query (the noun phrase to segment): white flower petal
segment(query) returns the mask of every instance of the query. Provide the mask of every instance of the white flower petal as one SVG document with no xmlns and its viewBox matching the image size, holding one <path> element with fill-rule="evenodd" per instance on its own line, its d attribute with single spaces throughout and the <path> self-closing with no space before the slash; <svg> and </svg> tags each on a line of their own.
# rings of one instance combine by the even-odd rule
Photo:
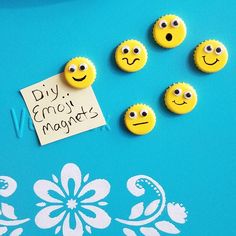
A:
<svg viewBox="0 0 236 236">
<path fill-rule="evenodd" d="M 145 203 L 141 202 L 137 204 L 132 207 L 131 212 L 129 218 L 130 219 L 135 219 L 139 217 L 143 214 L 144 208 L 144 204 Z"/>
<path fill-rule="evenodd" d="M 50 206 L 46 207 L 39 211 L 35 218 L 35 222 L 38 227 L 44 229 L 48 229 L 53 227 L 59 223 L 63 218 L 65 214 L 65 211 L 64 211 L 57 216 L 53 217 L 50 216 L 52 212 L 61 208 L 63 207 L 58 205 L 56 206 Z"/>
<path fill-rule="evenodd" d="M 85 227 L 86 231 L 90 234 L 92 233 L 91 228 L 90 226 L 86 225 Z"/>
<path fill-rule="evenodd" d="M 108 203 L 104 201 L 100 201 L 102 202 L 98 202 L 99 207 L 100 206 L 104 206 L 108 205 Z"/>
<path fill-rule="evenodd" d="M 73 180 L 74 184 L 74 195 L 76 195 L 80 187 L 81 183 L 81 174 L 80 170 L 78 166 L 72 163 L 67 163 L 63 168 L 61 172 L 61 179 L 62 185 L 66 192 L 68 196 L 69 194 L 69 188 L 68 184 L 70 180 Z"/>
<path fill-rule="evenodd" d="M 75 218 L 76 225 L 74 229 L 71 229 L 70 224 L 70 214 L 68 213 L 63 223 L 63 235 L 66 236 L 82 236 L 83 234 L 83 227 L 81 222 L 76 213 L 75 216 L 74 214 Z"/>
<path fill-rule="evenodd" d="M 54 183 L 50 181 L 46 180 L 38 180 L 34 185 L 34 192 L 35 192 L 37 196 L 46 201 L 52 203 L 62 203 L 62 201 L 55 198 L 51 196 L 50 197 L 49 191 L 53 191 L 57 193 L 63 197 L 65 197 L 65 196 L 61 189 Z"/>
<path fill-rule="evenodd" d="M 7 227 L 0 227 L 0 235 L 1 235 L 5 234 L 8 230 Z"/>
<path fill-rule="evenodd" d="M 167 221 L 159 221 L 161 222 L 157 222 L 155 225 L 158 229 L 166 233 L 173 234 L 179 234 L 180 232 L 173 224 Z"/>
<path fill-rule="evenodd" d="M 7 197 L 11 196 L 15 191 L 17 187 L 17 184 L 15 180 L 7 176 L 0 176 L 0 182 L 2 186 L 2 188 L 0 190 L 0 196 Z"/>
<path fill-rule="evenodd" d="M 95 214 L 95 218 L 87 216 L 83 213 L 80 210 L 79 212 L 81 216 L 84 220 L 86 223 L 95 228 L 99 229 L 103 229 L 109 226 L 111 222 L 111 219 L 107 213 L 103 210 L 102 209 L 95 206 L 85 205 L 81 205 L 83 208 L 91 211 Z"/>
<path fill-rule="evenodd" d="M 15 230 L 11 232 L 10 236 L 19 236 L 23 233 L 23 229 L 22 228 L 19 228 L 15 229 Z"/>
<path fill-rule="evenodd" d="M 167 210 L 168 214 L 172 220 L 178 223 L 183 224 L 186 222 L 187 214 L 185 207 L 184 207 L 177 203 L 177 204 L 172 203 L 168 203 L 167 206 Z"/>
<path fill-rule="evenodd" d="M 55 183 L 58 183 L 59 181 L 57 177 L 53 174 L 52 173 L 52 178 Z"/>
<path fill-rule="evenodd" d="M 6 218 L 14 220 L 17 219 L 17 218 L 14 212 L 14 207 L 10 205 L 5 203 L 1 203 L 1 207 L 2 213 Z"/>
<path fill-rule="evenodd" d="M 36 206 L 41 207 L 45 207 L 46 205 L 46 203 L 44 202 L 40 202 L 36 204 Z"/>
<path fill-rule="evenodd" d="M 144 236 L 160 236 L 159 232 L 154 228 L 152 227 L 142 227 L 141 226 L 140 231 Z"/>
<path fill-rule="evenodd" d="M 60 225 L 58 226 L 57 226 L 55 230 L 55 234 L 58 234 L 61 230 L 61 225 Z"/>
<path fill-rule="evenodd" d="M 123 233 L 127 236 L 137 236 L 135 232 L 132 230 L 127 228 L 123 228 Z"/>
<path fill-rule="evenodd" d="M 83 196 L 85 194 L 90 191 L 94 191 L 95 193 L 90 197 L 81 201 L 81 203 L 93 203 L 98 201 L 104 198 L 109 194 L 110 190 L 110 185 L 108 181 L 104 179 L 97 179 L 95 180 L 90 182 L 83 187 L 83 188 L 80 192 L 78 196 L 79 197 Z"/>
<path fill-rule="evenodd" d="M 88 181 L 89 177 L 89 173 L 85 175 L 83 179 L 83 181 L 84 183 Z"/>
</svg>

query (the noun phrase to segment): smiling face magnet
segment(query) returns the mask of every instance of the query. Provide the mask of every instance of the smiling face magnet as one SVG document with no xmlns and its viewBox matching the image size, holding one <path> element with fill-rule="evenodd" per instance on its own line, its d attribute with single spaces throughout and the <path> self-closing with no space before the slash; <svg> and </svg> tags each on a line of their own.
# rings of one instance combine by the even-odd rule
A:
<svg viewBox="0 0 236 236">
<path fill-rule="evenodd" d="M 127 40 L 120 44 L 117 48 L 115 54 L 115 58 L 116 62 L 120 69 L 121 69 L 127 72 L 135 72 L 142 69 L 145 65 L 147 61 L 148 55 L 147 56 L 147 51 L 143 44 L 136 40 Z"/>
<path fill-rule="evenodd" d="M 79 88 L 81 89 L 86 88 L 93 84 L 95 80 L 96 76 L 96 69 L 94 65 L 89 59 L 82 57 L 76 57 L 69 61 L 66 65 L 64 71 L 64 75 L 66 80 L 72 87 Z"/>
<path fill-rule="evenodd" d="M 206 40 L 198 45 L 195 50 L 194 55 L 194 61 L 198 69 L 206 73 L 212 73 L 217 72 L 224 68 L 224 67 L 227 63 L 228 59 L 228 53 L 226 47 L 220 42 L 216 40 Z"/>
<path fill-rule="evenodd" d="M 197 94 L 194 88 L 190 85 L 186 83 L 176 83 L 172 85 L 166 90 L 166 92 L 164 98 L 165 104 L 168 109 L 172 112 L 178 114 L 185 114 L 190 112 L 193 110 L 197 103 Z"/>
</svg>

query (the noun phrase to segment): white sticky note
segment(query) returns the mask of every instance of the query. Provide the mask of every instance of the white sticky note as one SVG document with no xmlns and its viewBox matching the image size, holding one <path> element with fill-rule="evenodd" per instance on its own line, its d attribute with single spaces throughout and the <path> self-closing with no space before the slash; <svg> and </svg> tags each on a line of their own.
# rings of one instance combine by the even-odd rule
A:
<svg viewBox="0 0 236 236">
<path fill-rule="evenodd" d="M 30 86 L 21 90 L 21 93 L 24 99 L 34 124 L 41 146 L 70 136 L 105 125 L 106 123 L 103 115 L 94 93 L 91 87 L 84 89 L 76 89 L 70 86 L 64 81 L 63 74 L 58 74 L 43 81 Z"/>
</svg>

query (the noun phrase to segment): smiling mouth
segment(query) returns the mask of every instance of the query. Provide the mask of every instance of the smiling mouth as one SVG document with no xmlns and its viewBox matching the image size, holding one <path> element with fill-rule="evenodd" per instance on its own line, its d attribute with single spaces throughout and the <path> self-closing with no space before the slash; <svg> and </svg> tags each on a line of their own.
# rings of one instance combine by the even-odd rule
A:
<svg viewBox="0 0 236 236">
<path fill-rule="evenodd" d="M 139 122 L 141 123 L 137 123 L 133 124 L 133 126 L 144 125 L 142 124 L 147 124 L 149 122 Z"/>
<path fill-rule="evenodd" d="M 84 77 L 80 78 L 71 77 L 76 81 L 79 82 L 83 81 L 86 77 L 86 74 Z"/>
<path fill-rule="evenodd" d="M 135 58 L 132 63 L 129 63 L 128 58 L 122 58 L 122 60 L 126 60 L 127 64 L 129 65 L 133 65 L 136 61 L 141 60 L 139 58 Z"/>
<path fill-rule="evenodd" d="M 187 104 L 184 100 L 183 103 L 176 103 L 175 99 L 174 101 L 171 101 L 177 105 L 181 106 L 182 105 Z"/>
<path fill-rule="evenodd" d="M 206 62 L 206 61 L 205 57 L 207 56 L 203 56 L 203 59 L 205 63 L 206 64 L 211 66 L 216 64 L 219 60 L 220 59 L 216 59 L 215 62 L 211 63 Z"/>
<path fill-rule="evenodd" d="M 173 37 L 172 34 L 168 33 L 166 36 L 166 40 L 168 41 L 171 41 Z"/>
</svg>

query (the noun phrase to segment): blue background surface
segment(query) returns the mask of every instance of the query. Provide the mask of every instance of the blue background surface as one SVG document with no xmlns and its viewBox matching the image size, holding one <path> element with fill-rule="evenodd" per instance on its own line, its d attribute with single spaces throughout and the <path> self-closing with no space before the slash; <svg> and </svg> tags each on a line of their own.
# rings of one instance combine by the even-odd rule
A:
<svg viewBox="0 0 236 236">
<path fill-rule="evenodd" d="M 92 178 L 106 178 L 112 185 L 111 193 L 107 199 L 109 203 L 106 209 L 111 216 L 125 218 L 136 199 L 130 195 L 126 188 L 126 179 L 137 174 L 146 174 L 157 180 L 165 190 L 168 201 L 182 202 L 187 208 L 189 212 L 188 222 L 182 227 L 182 234 L 191 236 L 236 235 L 235 223 L 236 173 L 236 94 L 235 90 L 236 46 L 235 21 L 236 9 L 234 0 L 228 0 L 227 4 L 221 0 L 204 0 L 192 1 L 186 0 L 170 1 L 152 0 L 146 1 L 142 0 L 132 1 L 123 0 L 115 1 L 102 0 L 80 1 L 46 0 L 42 1 L 30 0 L 25 1 L 11 0 L 1 0 L 0 7 L 0 46 L 1 76 L 0 99 L 1 108 L 0 117 L 0 175 L 12 176 L 18 183 L 17 191 L 10 199 L 19 216 L 32 218 L 30 222 L 24 225 L 24 235 L 53 235 L 53 230 L 40 230 L 34 224 L 33 217 L 39 209 L 35 205 L 39 200 L 33 193 L 33 184 L 40 178 L 49 179 L 52 173 L 58 174 L 65 163 L 72 162 L 79 166 L 84 174 L 89 172 Z M 16 137 L 10 110 L 14 109 L 19 120 L 21 109 L 26 106 L 19 93 L 20 89 L 61 72 L 66 62 L 77 55 L 89 57 L 96 65 L 98 76 L 93 88 L 111 129 L 99 129 L 78 135 L 41 147 L 34 132 L 28 129 L 26 117 L 21 139 Z M 199 42 L 210 38 L 218 39 L 227 46 L 230 56 L 229 61 L 225 69 L 216 74 L 206 75 L 196 70 L 192 58 L 193 49 Z M 185 20 L 188 30 L 187 38 L 182 45 L 175 49 L 169 50 L 162 49 L 155 44 L 151 36 L 152 25 L 159 16 L 170 13 L 177 14 Z M 173 115 L 164 108 L 162 99 L 163 93 L 170 84 L 183 80 L 193 85 L 198 92 L 199 102 L 196 108 L 192 113 L 182 116 Z M 119 43 L 130 38 L 137 39 L 144 43 L 148 51 L 148 62 L 144 69 L 136 73 L 128 74 L 117 69 L 113 59 L 114 50 Z M 149 104 L 155 111 L 158 119 L 155 130 L 147 136 L 137 137 L 129 134 L 123 127 L 123 113 L 127 107 L 138 102 Z M 113 220 L 109 229 L 94 231 L 93 235 L 122 235 L 122 225 Z"/>
</svg>

